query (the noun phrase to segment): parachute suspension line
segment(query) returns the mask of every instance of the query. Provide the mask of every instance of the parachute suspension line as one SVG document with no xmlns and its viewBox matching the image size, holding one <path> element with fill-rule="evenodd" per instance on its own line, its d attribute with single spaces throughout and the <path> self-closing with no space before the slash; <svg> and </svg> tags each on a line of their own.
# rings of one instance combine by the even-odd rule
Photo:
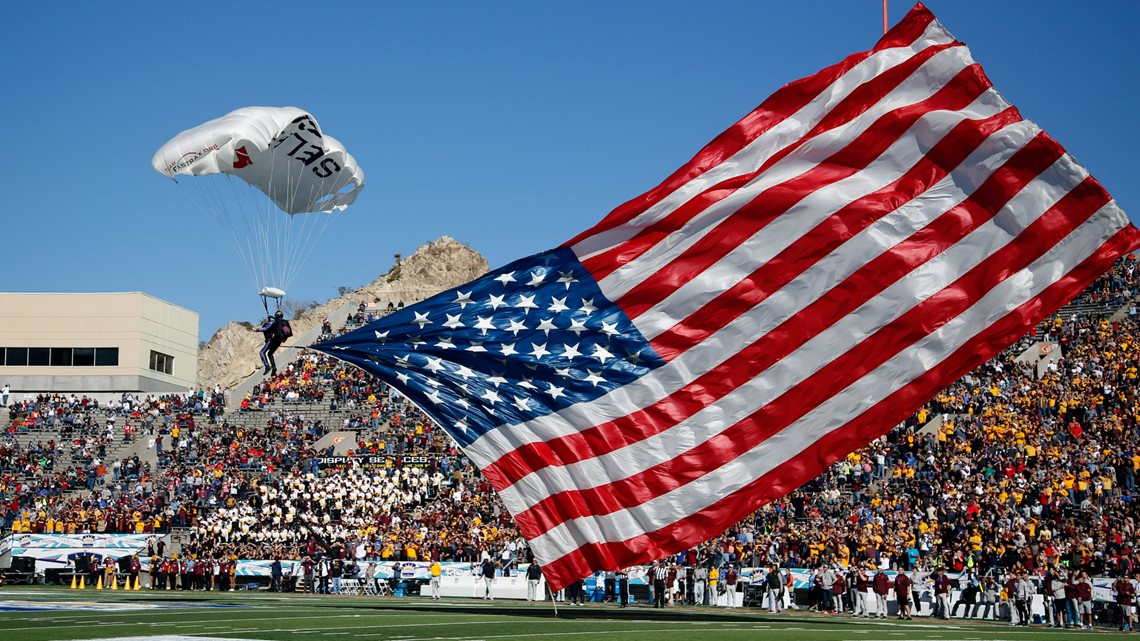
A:
<svg viewBox="0 0 1140 641">
<path fill-rule="evenodd" d="M 248 265 L 248 269 L 255 291 L 260 291 L 261 283 L 264 273 L 264 258 L 265 254 L 259 220 L 263 208 L 267 199 L 257 190 L 238 178 L 227 174 L 223 177 L 228 185 L 230 196 L 227 201 L 234 204 L 231 213 L 230 223 L 240 239 L 239 252 Z"/>
<path fill-rule="evenodd" d="M 335 209 L 328 212 L 316 212 L 300 216 L 303 224 L 294 226 L 297 233 L 289 252 L 290 259 L 287 264 L 287 280 L 291 282 L 295 277 L 314 251 L 317 243 L 341 212 Z M 338 179 L 335 174 L 330 173 L 328 177 L 322 177 L 319 186 L 322 193 L 329 182 L 334 182 Z"/>
<path fill-rule="evenodd" d="M 264 310 L 265 310 L 267 317 L 272 313 L 269 310 L 268 301 L 270 297 L 264 294 L 261 294 L 260 297 L 262 301 Z M 275 311 L 281 311 L 281 298 L 274 298 L 275 302 Z"/>
<path fill-rule="evenodd" d="M 229 208 L 224 205 L 225 200 L 221 195 L 221 189 L 216 180 L 205 177 L 196 177 L 196 179 L 175 182 L 182 190 L 186 197 L 230 234 L 231 240 L 238 253 L 239 258 L 244 265 L 248 274 L 252 274 L 254 268 L 251 254 L 243 249 L 243 244 L 239 236 Z M 213 178 L 222 179 L 218 176 Z"/>
</svg>

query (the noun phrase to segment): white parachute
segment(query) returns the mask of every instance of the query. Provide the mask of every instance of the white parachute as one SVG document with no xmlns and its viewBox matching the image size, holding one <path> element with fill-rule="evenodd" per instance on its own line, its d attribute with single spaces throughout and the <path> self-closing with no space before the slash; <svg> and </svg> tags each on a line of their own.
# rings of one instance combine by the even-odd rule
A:
<svg viewBox="0 0 1140 641">
<path fill-rule="evenodd" d="M 313 115 L 294 107 L 245 107 L 178 134 L 159 149 L 152 159 L 152 168 L 185 187 L 193 199 L 232 233 L 235 245 L 260 294 L 271 291 L 279 303 L 315 243 L 335 215 L 352 205 L 364 184 L 364 173 L 340 142 L 322 132 Z"/>
</svg>

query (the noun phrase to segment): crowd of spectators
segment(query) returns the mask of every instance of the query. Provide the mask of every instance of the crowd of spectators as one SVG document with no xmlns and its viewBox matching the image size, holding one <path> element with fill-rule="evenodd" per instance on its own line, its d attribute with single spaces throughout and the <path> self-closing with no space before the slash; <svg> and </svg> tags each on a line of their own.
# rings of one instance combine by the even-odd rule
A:
<svg viewBox="0 0 1140 641">
<path fill-rule="evenodd" d="M 10 406 L 7 440 L 0 440 L 0 520 L 8 531 L 163 532 L 174 526 L 193 528 L 186 550 L 206 558 L 294 558 L 325 554 L 347 559 L 475 560 L 486 552 L 512 562 L 526 555 L 519 532 L 488 483 L 428 416 L 361 371 L 316 352 L 304 352 L 278 374 L 263 381 L 227 416 L 223 390 L 139 399 L 127 396 L 105 406 L 83 398 L 56 396 L 23 400 Z M 1134 493 L 1140 466 L 1140 420 L 1135 391 L 1140 364 L 1140 319 L 1131 303 L 1140 278 L 1131 255 L 1094 283 L 1077 302 L 1125 312 L 1120 318 L 1088 313 L 1055 315 L 1018 343 L 945 389 L 901 425 L 831 466 L 824 474 L 678 559 L 702 566 L 855 567 L 966 571 L 981 577 L 1062 566 L 1096 575 L 1130 571 L 1140 564 L 1136 527 L 1140 512 Z M 153 444 L 158 464 L 108 459 L 111 447 L 141 438 Z M 334 451 L 315 444 L 332 430 L 350 430 L 356 437 L 345 462 L 318 463 Z M 370 312 L 360 310 L 339 333 L 368 321 Z M 22 445 L 13 437 L 32 432 L 36 438 Z"/>
</svg>

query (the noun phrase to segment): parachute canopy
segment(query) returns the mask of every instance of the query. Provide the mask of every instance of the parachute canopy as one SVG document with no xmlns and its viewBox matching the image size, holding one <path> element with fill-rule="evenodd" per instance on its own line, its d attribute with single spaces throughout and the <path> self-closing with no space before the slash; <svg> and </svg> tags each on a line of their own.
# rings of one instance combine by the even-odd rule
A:
<svg viewBox="0 0 1140 641">
<path fill-rule="evenodd" d="M 363 185 L 365 175 L 340 142 L 322 132 L 314 118 L 303 110 L 293 107 L 246 107 L 180 133 L 161 147 L 152 159 L 153 169 L 173 179 L 180 175 L 199 176 L 222 173 L 236 176 L 263 192 L 286 214 L 340 211 L 352 204 Z"/>
<path fill-rule="evenodd" d="M 231 232 L 238 251 L 258 290 L 268 288 L 281 293 L 289 286 L 318 238 L 322 235 L 333 214 L 352 205 L 364 185 L 364 173 L 340 142 L 323 132 L 312 115 L 297 107 L 245 107 L 187 130 L 168 141 L 155 153 L 151 164 L 156 171 L 176 181 L 201 206 Z"/>
</svg>

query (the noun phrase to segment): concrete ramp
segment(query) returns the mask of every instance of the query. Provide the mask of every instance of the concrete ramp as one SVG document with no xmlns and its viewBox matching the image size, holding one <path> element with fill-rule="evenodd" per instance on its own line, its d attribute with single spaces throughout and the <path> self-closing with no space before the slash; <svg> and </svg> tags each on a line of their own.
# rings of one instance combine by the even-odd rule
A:
<svg viewBox="0 0 1140 641">
<path fill-rule="evenodd" d="M 345 456 L 349 450 L 355 449 L 357 433 L 352 431 L 338 431 L 328 433 L 314 444 L 314 451 L 321 452 L 331 446 L 334 447 L 334 456 Z"/>
</svg>

